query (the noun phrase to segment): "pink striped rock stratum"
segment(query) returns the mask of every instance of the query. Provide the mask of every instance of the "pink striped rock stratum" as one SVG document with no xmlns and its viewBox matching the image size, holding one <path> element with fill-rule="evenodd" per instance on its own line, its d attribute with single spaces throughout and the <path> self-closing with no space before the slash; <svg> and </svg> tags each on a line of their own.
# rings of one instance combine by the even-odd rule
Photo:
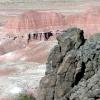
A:
<svg viewBox="0 0 100 100">
<path fill-rule="evenodd" d="M 21 33 L 28 32 L 41 31 L 39 32 L 44 31 L 48 31 L 54 29 L 58 27 L 60 27 L 64 25 L 65 25 L 65 20 L 64 22 L 65 16 L 62 15 L 58 13 L 47 12 L 46 10 L 46 12 L 40 11 L 33 11 L 35 10 L 31 11 L 33 10 L 29 11 L 15 17 L 12 17 L 10 18 L 5 26 L 4 30 L 9 33 Z"/>
<path fill-rule="evenodd" d="M 38 32 L 46 32 L 54 30 L 57 30 L 66 29 L 70 27 L 78 27 L 84 30 L 87 36 L 93 35 L 93 33 L 100 32 L 100 7 L 98 6 L 94 7 L 91 7 L 85 11 L 77 14 L 65 15 L 58 13 L 46 11 L 38 11 L 32 10 L 19 15 L 15 17 L 11 17 L 8 21 L 4 27 L 4 31 L 8 33 L 21 33 Z"/>
</svg>

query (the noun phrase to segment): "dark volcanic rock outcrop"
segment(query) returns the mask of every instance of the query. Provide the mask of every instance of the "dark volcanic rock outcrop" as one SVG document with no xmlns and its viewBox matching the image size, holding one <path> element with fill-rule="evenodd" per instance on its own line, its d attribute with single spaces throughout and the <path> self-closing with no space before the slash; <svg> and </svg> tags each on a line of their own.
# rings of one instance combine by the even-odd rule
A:
<svg viewBox="0 0 100 100">
<path fill-rule="evenodd" d="M 84 35 L 83 31 L 77 28 L 73 28 L 71 29 L 66 30 L 68 31 L 63 31 L 63 34 L 57 37 L 58 43 L 58 45 L 54 47 L 54 48 L 51 52 L 48 58 L 46 67 L 46 71 L 45 75 L 40 82 L 39 93 L 38 100 L 100 100 L 100 34 L 97 34 L 89 39 L 88 40 L 84 39 Z"/>
</svg>

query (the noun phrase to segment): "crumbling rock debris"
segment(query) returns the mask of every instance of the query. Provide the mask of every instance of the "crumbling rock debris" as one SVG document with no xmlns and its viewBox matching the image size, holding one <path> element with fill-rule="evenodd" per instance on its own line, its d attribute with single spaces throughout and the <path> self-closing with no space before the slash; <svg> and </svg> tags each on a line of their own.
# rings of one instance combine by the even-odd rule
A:
<svg viewBox="0 0 100 100">
<path fill-rule="evenodd" d="M 100 100 L 100 34 L 97 34 L 86 40 L 84 37 L 84 33 L 83 30 L 76 28 L 70 28 L 70 29 L 63 31 L 63 33 L 57 37 L 58 43 L 51 51 L 47 61 L 46 70 L 45 76 L 41 79 L 40 83 L 38 96 L 37 100 Z"/>
</svg>

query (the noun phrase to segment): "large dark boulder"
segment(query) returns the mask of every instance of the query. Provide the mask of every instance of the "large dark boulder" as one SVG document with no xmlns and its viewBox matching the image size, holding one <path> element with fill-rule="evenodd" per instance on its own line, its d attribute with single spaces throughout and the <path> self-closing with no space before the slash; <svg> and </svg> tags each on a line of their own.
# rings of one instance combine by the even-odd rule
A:
<svg viewBox="0 0 100 100">
<path fill-rule="evenodd" d="M 89 39 L 88 40 L 84 39 L 84 31 L 77 28 L 72 28 L 64 31 L 63 31 L 61 35 L 57 37 L 58 43 L 58 45 L 54 47 L 49 56 L 47 61 L 46 72 L 45 76 L 44 76 L 40 82 L 40 86 L 39 89 L 40 89 L 39 93 L 39 97 L 41 97 L 37 100 L 100 100 L 100 34 L 97 34 Z"/>
</svg>

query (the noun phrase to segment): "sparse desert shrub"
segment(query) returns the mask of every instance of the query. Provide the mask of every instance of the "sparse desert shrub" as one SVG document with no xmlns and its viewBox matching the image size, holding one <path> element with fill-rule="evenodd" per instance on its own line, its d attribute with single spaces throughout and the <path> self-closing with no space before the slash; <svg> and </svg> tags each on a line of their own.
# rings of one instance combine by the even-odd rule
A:
<svg viewBox="0 0 100 100">
<path fill-rule="evenodd" d="M 18 100 L 36 100 L 34 96 L 26 94 L 20 94 L 18 98 Z"/>
</svg>

